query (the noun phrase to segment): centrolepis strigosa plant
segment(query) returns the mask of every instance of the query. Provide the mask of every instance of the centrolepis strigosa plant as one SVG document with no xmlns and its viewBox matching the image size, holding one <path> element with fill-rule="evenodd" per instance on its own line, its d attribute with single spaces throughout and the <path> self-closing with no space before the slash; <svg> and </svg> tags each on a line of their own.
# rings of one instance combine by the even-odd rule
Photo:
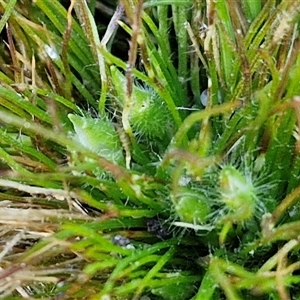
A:
<svg viewBox="0 0 300 300">
<path fill-rule="evenodd" d="M 124 159 L 122 146 L 117 131 L 111 122 L 105 119 L 86 117 L 79 116 L 74 114 L 69 114 L 68 117 L 72 123 L 74 128 L 75 133 L 74 138 L 76 140 L 83 146 L 95 153 L 105 158 L 110 161 L 119 165 L 124 165 Z"/>
<path fill-rule="evenodd" d="M 171 139 L 172 127 L 172 119 L 167 107 L 163 101 L 152 88 L 141 84 L 135 83 L 133 87 L 133 91 L 132 96 L 133 102 L 130 108 L 129 120 L 133 129 L 135 135 L 140 138 L 145 138 L 152 141 L 155 139 L 162 141 L 168 141 Z M 115 93 L 114 97 L 117 101 L 120 108 L 123 108 L 126 91 L 126 78 L 116 67 L 112 66 L 111 69 L 111 73 L 114 85 Z"/>
</svg>

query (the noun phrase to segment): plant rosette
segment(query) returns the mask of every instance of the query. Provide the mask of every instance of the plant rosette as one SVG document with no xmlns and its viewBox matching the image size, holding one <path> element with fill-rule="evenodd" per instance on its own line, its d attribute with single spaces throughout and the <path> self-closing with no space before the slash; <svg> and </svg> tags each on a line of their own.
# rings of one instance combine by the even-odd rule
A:
<svg viewBox="0 0 300 300">
<path fill-rule="evenodd" d="M 164 141 L 166 137 L 171 138 L 172 120 L 169 110 L 164 102 L 151 87 L 135 84 L 134 83 L 132 93 L 132 103 L 130 107 L 129 121 L 136 136 L 145 138 L 150 140 L 157 139 Z M 126 96 L 126 78 L 116 67 L 112 66 L 111 71 L 115 92 L 117 99 L 121 107 L 123 107 Z"/>
<path fill-rule="evenodd" d="M 222 168 L 219 175 L 219 183 L 220 201 L 223 206 L 222 211 L 225 215 L 222 214 L 218 221 L 223 226 L 220 233 L 220 240 L 221 244 L 225 242 L 226 237 L 231 228 L 233 224 L 242 224 L 246 221 L 251 219 L 254 216 L 257 202 L 256 190 L 250 178 L 244 175 L 237 169 L 234 166 L 228 165 Z"/>
<path fill-rule="evenodd" d="M 88 117 L 84 117 L 72 114 L 68 114 L 68 119 L 72 122 L 75 132 L 73 136 L 73 139 L 86 148 L 98 155 L 118 165 L 124 166 L 125 165 L 124 161 L 123 150 L 118 134 L 112 123 L 107 120 L 103 119 L 99 119 Z M 99 167 L 97 171 L 92 173 L 98 173 L 102 175 L 104 171 Z M 71 150 L 71 152 L 74 157 L 74 153 Z M 85 162 L 91 162 L 90 158 L 90 160 Z"/>
<path fill-rule="evenodd" d="M 174 195 L 175 201 L 175 210 L 177 215 L 183 223 L 184 222 L 194 224 L 202 224 L 206 222 L 208 217 L 211 212 L 211 208 L 209 204 L 208 200 L 205 196 L 201 191 L 197 191 L 186 188 L 182 188 L 180 192 L 175 196 Z"/>
</svg>

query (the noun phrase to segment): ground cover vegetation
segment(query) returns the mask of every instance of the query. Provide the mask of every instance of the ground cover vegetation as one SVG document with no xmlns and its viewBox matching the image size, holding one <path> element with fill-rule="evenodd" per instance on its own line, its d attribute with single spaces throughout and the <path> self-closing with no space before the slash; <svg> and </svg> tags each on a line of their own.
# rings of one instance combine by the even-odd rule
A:
<svg viewBox="0 0 300 300">
<path fill-rule="evenodd" d="M 241 1 L 211 0 L 131 0 L 113 1 L 1 0 L 0 89 L 0 261 L 0 295 L 6 299 L 189 299 L 198 300 L 221 299 L 300 299 L 299 281 L 300 177 L 300 50 L 299 29 L 300 1 L 246 0 Z"/>
</svg>

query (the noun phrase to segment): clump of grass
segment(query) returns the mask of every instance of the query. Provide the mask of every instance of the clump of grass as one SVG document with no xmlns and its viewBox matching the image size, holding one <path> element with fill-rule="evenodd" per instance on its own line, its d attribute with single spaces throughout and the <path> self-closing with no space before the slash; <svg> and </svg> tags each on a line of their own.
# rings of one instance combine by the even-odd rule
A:
<svg viewBox="0 0 300 300">
<path fill-rule="evenodd" d="M 104 3 L 96 1 L 71 1 L 64 6 L 57 0 L 16 1 L 0 1 L 1 20 L 0 27 L 3 43 L 0 54 L 0 141 L 1 171 L 0 186 L 1 260 L 0 287 L 1 297 L 20 298 L 163 299 L 297 299 L 299 295 L 299 196 L 299 53 L 298 20 L 300 5 L 295 1 L 148 1 L 123 1 L 113 10 Z M 130 41 L 125 52 L 116 49 L 125 33 Z M 97 20 L 97 14 L 111 14 L 109 25 Z M 106 29 L 102 36 L 98 31 L 104 24 Z"/>
</svg>

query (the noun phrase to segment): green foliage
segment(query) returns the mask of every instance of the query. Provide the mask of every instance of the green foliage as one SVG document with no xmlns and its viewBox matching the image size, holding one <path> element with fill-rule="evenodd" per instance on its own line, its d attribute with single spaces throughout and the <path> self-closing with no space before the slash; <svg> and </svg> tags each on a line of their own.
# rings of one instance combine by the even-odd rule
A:
<svg viewBox="0 0 300 300">
<path fill-rule="evenodd" d="M 139 138 L 145 137 L 149 140 L 163 140 L 167 139 L 167 143 L 171 140 L 170 132 L 172 128 L 172 123 L 170 114 L 165 104 L 152 88 L 135 85 L 133 87 L 132 96 L 134 104 L 130 110 L 129 119 L 135 135 Z M 113 66 L 111 69 L 111 73 L 112 79 L 116 93 L 117 100 L 120 108 L 124 109 L 124 100 L 126 97 L 126 79 L 124 75 Z M 163 122 L 164 126 L 160 126 Z"/>
<path fill-rule="evenodd" d="M 299 194 L 300 190 L 299 97 L 300 65 L 299 20 L 300 4 L 296 1 L 224 1 L 119 1 L 123 5 L 116 8 L 111 1 L 0 0 L 0 31 L 4 42 L 0 47 L 0 226 L 3 239 L 1 258 L 0 295 L 6 299 L 61 297 L 71 299 L 159 299 L 299 299 Z"/>
<path fill-rule="evenodd" d="M 184 189 L 182 192 L 178 193 L 178 199 L 175 200 L 175 208 L 176 212 L 181 220 L 181 221 L 193 224 L 200 224 L 204 222 L 208 216 L 211 211 L 208 199 L 200 193 L 195 191 Z"/>
<path fill-rule="evenodd" d="M 82 117 L 72 114 L 68 114 L 68 117 L 72 123 L 74 128 L 75 134 L 74 139 L 78 142 L 84 147 L 85 147 L 108 160 L 113 162 L 119 165 L 124 165 L 124 158 L 122 152 L 121 141 L 120 143 L 119 137 L 111 122 L 107 120 L 95 119 L 88 117 Z"/>
</svg>

